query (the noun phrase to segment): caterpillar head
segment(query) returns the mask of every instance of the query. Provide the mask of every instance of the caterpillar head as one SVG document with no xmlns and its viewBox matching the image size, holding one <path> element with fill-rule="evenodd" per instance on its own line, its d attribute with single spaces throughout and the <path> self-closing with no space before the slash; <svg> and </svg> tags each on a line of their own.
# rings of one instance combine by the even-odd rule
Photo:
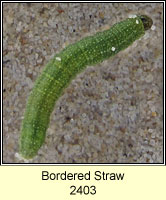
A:
<svg viewBox="0 0 166 200">
<path fill-rule="evenodd" d="M 146 30 L 150 29 L 153 23 L 152 19 L 149 17 L 145 15 L 138 15 L 138 16 L 141 20 L 144 26 L 144 30 L 146 31 Z"/>
</svg>

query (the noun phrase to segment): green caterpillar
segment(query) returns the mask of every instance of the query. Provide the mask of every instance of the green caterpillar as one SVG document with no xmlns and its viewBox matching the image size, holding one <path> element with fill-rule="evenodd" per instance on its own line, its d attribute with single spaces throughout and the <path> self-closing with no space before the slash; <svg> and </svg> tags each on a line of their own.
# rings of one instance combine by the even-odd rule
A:
<svg viewBox="0 0 166 200">
<path fill-rule="evenodd" d="M 19 152 L 23 157 L 28 159 L 34 157 L 44 142 L 47 128 L 49 124 L 51 112 L 52 112 L 56 102 L 62 93 L 62 92 L 73 78 L 88 65 L 93 65 L 101 62 L 113 56 L 130 45 L 136 40 L 145 34 L 145 31 L 151 28 L 153 22 L 148 16 L 142 15 L 138 15 L 120 22 L 114 25 L 108 30 L 101 32 L 99 32 L 93 36 L 87 37 L 75 43 L 68 46 L 59 53 L 55 55 L 53 59 L 47 64 L 43 72 L 36 81 L 33 89 L 28 99 L 28 100 L 21 128 L 21 133 L 19 145 Z"/>
</svg>

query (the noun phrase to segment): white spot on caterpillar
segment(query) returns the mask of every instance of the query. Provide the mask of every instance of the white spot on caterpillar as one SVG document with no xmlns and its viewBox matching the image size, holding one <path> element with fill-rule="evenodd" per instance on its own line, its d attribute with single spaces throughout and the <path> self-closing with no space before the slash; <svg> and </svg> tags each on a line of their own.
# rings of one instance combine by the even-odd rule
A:
<svg viewBox="0 0 166 200">
<path fill-rule="evenodd" d="M 111 50 L 114 51 L 115 51 L 115 47 L 112 47 Z"/>
<path fill-rule="evenodd" d="M 151 30 L 155 30 L 156 28 L 156 26 L 152 25 Z"/>
<path fill-rule="evenodd" d="M 57 62 L 58 61 L 61 61 L 61 58 L 60 57 L 56 57 Z"/>
<path fill-rule="evenodd" d="M 138 16 L 136 15 L 130 15 L 127 17 L 132 18 L 136 18 Z"/>
<path fill-rule="evenodd" d="M 136 20 L 136 24 L 139 24 L 139 22 L 140 21 Z"/>
</svg>

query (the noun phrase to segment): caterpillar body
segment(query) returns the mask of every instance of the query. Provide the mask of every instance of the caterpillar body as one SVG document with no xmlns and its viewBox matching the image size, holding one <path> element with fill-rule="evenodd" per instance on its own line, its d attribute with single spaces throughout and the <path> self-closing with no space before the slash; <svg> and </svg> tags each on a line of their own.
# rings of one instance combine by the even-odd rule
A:
<svg viewBox="0 0 166 200">
<path fill-rule="evenodd" d="M 44 142 L 47 128 L 49 124 L 51 112 L 52 112 L 55 105 L 55 103 L 60 96 L 62 92 L 67 86 L 74 77 L 87 66 L 96 64 L 115 55 L 120 51 L 126 48 L 130 45 L 136 40 L 145 34 L 145 31 L 149 29 L 152 25 L 152 20 L 147 16 L 143 15 L 139 15 L 132 18 L 129 18 L 114 25 L 109 29 L 103 32 L 99 32 L 93 36 L 87 37 L 75 43 L 70 45 L 54 56 L 54 57 L 46 66 L 42 73 L 36 81 L 28 100 L 21 128 L 21 134 L 19 144 L 19 151 L 22 157 L 27 159 L 32 158 L 36 155 L 39 149 Z"/>
</svg>

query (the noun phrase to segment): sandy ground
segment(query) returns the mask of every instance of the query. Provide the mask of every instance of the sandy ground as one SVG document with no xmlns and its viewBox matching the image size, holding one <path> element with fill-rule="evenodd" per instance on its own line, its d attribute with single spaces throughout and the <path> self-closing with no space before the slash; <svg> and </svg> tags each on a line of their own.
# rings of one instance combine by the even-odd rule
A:
<svg viewBox="0 0 166 200">
<path fill-rule="evenodd" d="M 163 106 L 162 102 L 163 80 L 163 9 L 161 3 L 67 3 L 4 3 L 3 6 L 3 163 L 18 163 L 22 162 L 41 163 L 163 163 Z M 153 30 L 149 30 L 146 35 L 129 47 L 112 58 L 97 65 L 88 67 L 85 71 L 78 75 L 72 82 L 61 97 L 57 102 L 51 117 L 50 125 L 47 131 L 46 140 L 44 144 L 34 159 L 29 161 L 21 160 L 18 156 L 18 144 L 20 133 L 20 126 L 28 96 L 36 79 L 48 61 L 66 45 L 75 42 L 88 35 L 92 35 L 98 31 L 101 31 L 126 18 L 130 15 L 139 13 L 146 14 L 152 17 L 154 23 Z"/>
</svg>

